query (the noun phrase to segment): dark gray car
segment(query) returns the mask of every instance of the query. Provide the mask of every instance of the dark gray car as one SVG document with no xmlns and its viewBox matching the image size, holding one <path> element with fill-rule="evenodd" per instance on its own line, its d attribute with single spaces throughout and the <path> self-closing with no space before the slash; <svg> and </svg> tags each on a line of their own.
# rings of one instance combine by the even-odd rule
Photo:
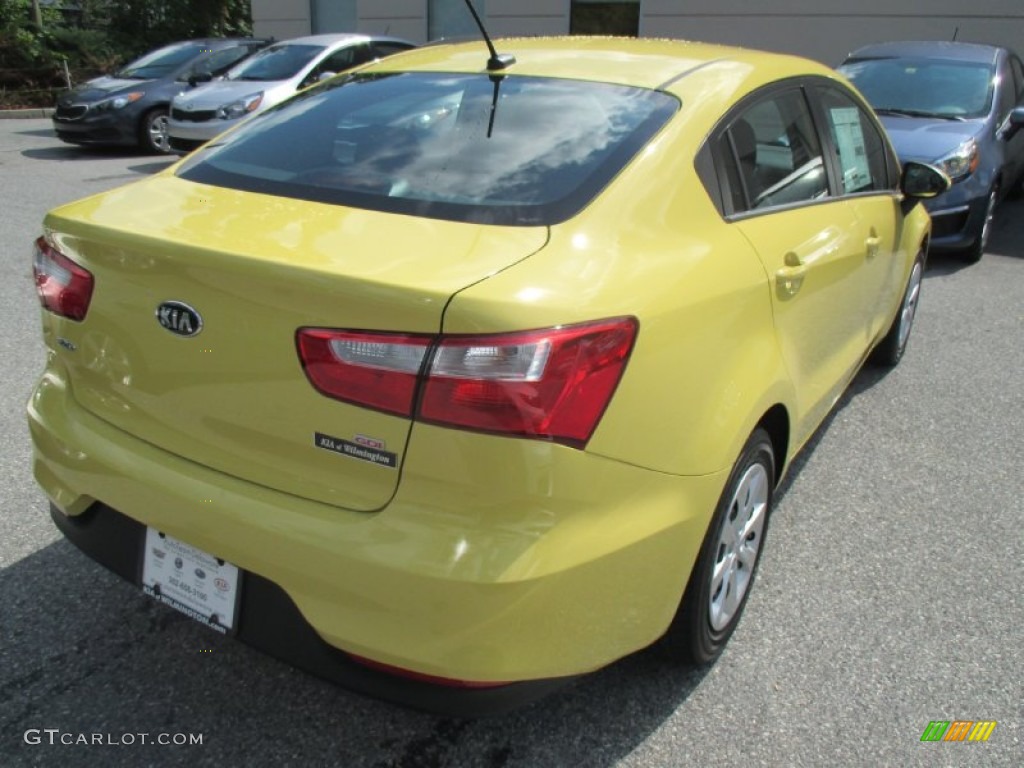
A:
<svg viewBox="0 0 1024 768">
<path fill-rule="evenodd" d="M 925 203 L 933 218 L 932 249 L 959 250 L 969 262 L 978 261 L 986 248 L 995 206 L 1006 194 L 1020 189 L 1024 165 L 1024 68 L 1018 55 L 1002 47 L 956 42 L 894 42 L 867 46 L 854 51 L 839 68 L 871 103 L 886 129 L 901 160 L 925 162 L 942 168 L 954 182 L 950 190 Z"/>
<path fill-rule="evenodd" d="M 58 138 L 69 143 L 137 146 L 154 153 L 168 153 L 167 124 L 170 103 L 174 96 L 187 90 L 198 82 L 204 82 L 221 75 L 241 60 L 268 44 L 270 40 L 251 38 L 215 38 L 177 42 L 149 53 L 112 74 L 91 80 L 60 96 L 53 117 L 53 125 Z"/>
</svg>

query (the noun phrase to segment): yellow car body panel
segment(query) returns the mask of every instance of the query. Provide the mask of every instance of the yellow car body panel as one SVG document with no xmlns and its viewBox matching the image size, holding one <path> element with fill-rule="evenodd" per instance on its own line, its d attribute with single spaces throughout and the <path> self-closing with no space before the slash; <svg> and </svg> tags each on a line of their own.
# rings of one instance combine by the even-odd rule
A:
<svg viewBox="0 0 1024 768">
<path fill-rule="evenodd" d="M 70 514 L 81 513 L 96 498 L 117 509 L 130 510 L 136 519 L 281 585 L 322 638 L 348 651 L 400 667 L 454 679 L 508 681 L 586 673 L 655 640 L 667 627 L 703 536 L 707 506 L 716 503 L 722 476 L 687 478 L 642 469 L 557 446 L 454 432 L 427 425 L 415 425 L 407 474 L 394 501 L 382 513 L 366 514 L 306 500 L 234 478 L 172 455 L 121 432 L 76 404 L 57 368 L 51 366 L 33 395 L 28 408 L 35 447 L 34 476 L 49 496 Z M 483 471 L 498 480 L 485 494 L 474 480 Z"/>
<path fill-rule="evenodd" d="M 77 400 L 92 413 L 175 454 L 232 475 L 345 508 L 373 510 L 387 503 L 398 480 L 397 468 L 347 461 L 314 446 L 315 432 L 340 437 L 369 436 L 395 453 L 399 464 L 409 428 L 408 420 L 327 399 L 309 386 L 295 352 L 295 329 L 307 326 L 363 328 L 370 322 L 376 330 L 437 333 L 446 301 L 460 287 L 485 278 L 541 248 L 548 238 L 544 228 L 477 227 L 414 217 L 386 217 L 357 210 L 194 185 L 166 174 L 55 210 L 45 222 L 55 242 L 85 268 L 102 273 L 88 322 L 79 324 L 44 312 L 44 336 L 54 356 L 69 368 Z M 169 334 L 155 322 L 138 325 L 129 341 L 124 334 L 125 316 L 151 318 L 161 301 L 183 297 L 206 317 L 205 326 L 195 345 Z"/>
<path fill-rule="evenodd" d="M 58 507 L 74 518 L 96 501 L 279 584 L 322 638 L 347 652 L 422 674 L 472 681 L 532 680 L 587 672 L 657 640 L 670 624 L 733 464 L 752 430 L 774 409 L 788 417 L 790 437 L 777 445 L 780 470 L 808 438 L 895 317 L 914 257 L 926 242 L 929 223 L 920 205 L 894 227 L 899 200 L 890 194 L 724 220 L 694 167 L 694 153 L 724 114 L 752 90 L 776 80 L 807 75 L 840 80 L 826 67 L 793 58 L 693 43 L 575 39 L 498 41 L 519 60 L 508 74 L 595 80 L 668 91 L 682 104 L 678 113 L 580 213 L 549 227 L 494 226 L 390 214 L 219 188 L 177 179 L 174 168 L 146 181 L 57 209 L 46 218 L 46 232 L 63 253 L 100 276 L 89 316 L 81 324 L 43 312 L 48 367 L 29 403 L 36 479 Z M 586 448 L 444 428 L 336 401 L 315 392 L 303 374 L 294 345 L 296 328 L 323 327 L 434 334 L 472 334 L 543 328 L 624 316 L 636 316 L 640 328 L 625 373 Z M 427 48 L 388 58 L 362 72 L 482 72 L 487 51 L 477 43 Z M 397 467 L 382 467 L 315 450 L 312 434 L 368 435 L 397 453 Z M 203 312 L 207 327 L 191 345 L 142 320 L 163 300 L 184 297 Z M 790 251 L 808 268 L 795 292 L 785 284 Z M 869 254 L 868 237 L 882 244 Z"/>
</svg>

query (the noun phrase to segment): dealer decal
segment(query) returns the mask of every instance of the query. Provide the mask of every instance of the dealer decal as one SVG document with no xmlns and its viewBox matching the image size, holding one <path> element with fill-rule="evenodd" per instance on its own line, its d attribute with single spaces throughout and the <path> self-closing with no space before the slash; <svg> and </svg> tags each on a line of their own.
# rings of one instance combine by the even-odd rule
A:
<svg viewBox="0 0 1024 768">
<path fill-rule="evenodd" d="M 382 450 L 384 445 L 383 441 L 370 440 L 361 436 L 359 442 L 355 442 L 315 432 L 314 437 L 314 443 L 316 447 L 338 453 L 348 457 L 392 468 L 397 468 L 397 454 Z"/>
</svg>

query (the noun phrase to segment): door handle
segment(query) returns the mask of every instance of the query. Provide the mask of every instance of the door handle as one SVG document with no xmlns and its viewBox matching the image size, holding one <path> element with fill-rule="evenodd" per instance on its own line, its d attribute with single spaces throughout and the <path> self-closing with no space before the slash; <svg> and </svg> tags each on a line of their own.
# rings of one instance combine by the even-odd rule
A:
<svg viewBox="0 0 1024 768">
<path fill-rule="evenodd" d="M 877 256 L 881 245 L 881 239 L 877 234 L 876 230 L 872 228 L 869 236 L 865 241 L 867 258 L 871 259 Z"/>
<path fill-rule="evenodd" d="M 780 298 L 785 299 L 795 296 L 802 286 L 808 268 L 795 252 L 788 252 L 784 258 L 784 266 L 776 271 L 776 288 Z"/>
</svg>

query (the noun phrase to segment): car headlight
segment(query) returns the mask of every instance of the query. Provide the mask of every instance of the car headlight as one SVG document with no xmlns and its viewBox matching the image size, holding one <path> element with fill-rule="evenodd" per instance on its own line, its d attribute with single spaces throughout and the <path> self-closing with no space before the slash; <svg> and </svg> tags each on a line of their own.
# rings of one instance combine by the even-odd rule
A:
<svg viewBox="0 0 1024 768">
<path fill-rule="evenodd" d="M 263 92 L 258 92 L 244 97 L 221 107 L 217 111 L 217 117 L 225 120 L 236 119 L 244 116 L 254 111 L 261 104 L 263 97 Z"/>
<path fill-rule="evenodd" d="M 140 99 L 145 95 L 142 91 L 123 94 L 104 100 L 96 104 L 94 108 L 101 110 L 118 110 Z"/>
<path fill-rule="evenodd" d="M 979 162 L 979 149 L 975 139 L 969 139 L 949 154 L 939 159 L 936 163 L 954 182 L 958 181 L 971 174 L 977 169 Z"/>
</svg>

